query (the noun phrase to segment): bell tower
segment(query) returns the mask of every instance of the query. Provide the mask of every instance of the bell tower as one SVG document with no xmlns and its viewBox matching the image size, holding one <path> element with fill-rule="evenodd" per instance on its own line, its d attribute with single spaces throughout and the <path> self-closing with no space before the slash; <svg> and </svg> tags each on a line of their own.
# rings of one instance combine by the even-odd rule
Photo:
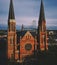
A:
<svg viewBox="0 0 57 65">
<path fill-rule="evenodd" d="M 45 16 L 44 12 L 44 8 L 43 1 L 41 0 L 40 12 L 38 24 L 38 49 L 42 51 L 48 50 L 48 46 L 47 37 L 46 24 Z"/>
<path fill-rule="evenodd" d="M 16 45 L 16 35 L 17 37 L 16 32 L 16 23 L 15 18 L 13 5 L 13 1 L 11 0 L 10 1 L 9 13 L 8 20 L 8 35 L 7 39 L 8 43 L 8 59 L 12 59 L 11 58 L 15 59 L 15 55 Z"/>
</svg>

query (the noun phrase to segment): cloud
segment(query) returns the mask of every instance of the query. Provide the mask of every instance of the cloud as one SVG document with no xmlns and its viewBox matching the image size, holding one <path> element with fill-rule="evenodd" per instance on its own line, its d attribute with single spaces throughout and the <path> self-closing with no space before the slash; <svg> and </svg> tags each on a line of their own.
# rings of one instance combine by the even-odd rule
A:
<svg viewBox="0 0 57 65">
<path fill-rule="evenodd" d="M 36 23 L 37 26 L 38 24 L 39 15 L 40 11 L 39 13 L 40 9 L 40 0 L 13 0 L 14 8 L 15 12 L 15 16 L 17 25 L 23 25 L 21 24 L 27 25 L 31 25 L 33 20 L 36 20 L 37 25 Z M 52 2 L 49 0 L 44 0 L 44 4 L 45 14 L 46 17 L 44 18 L 46 18 L 47 26 L 52 26 L 57 25 L 57 0 L 53 1 L 55 0 L 52 0 Z M 7 24 L 8 17 L 9 7 L 10 0 L 0 0 L 0 24 L 3 24 L 1 23 L 6 24 Z"/>
<path fill-rule="evenodd" d="M 38 26 L 38 21 L 39 17 L 16 17 L 16 21 L 17 25 L 23 25 L 21 24 L 28 25 L 32 25 L 33 20 L 37 21 L 36 22 L 36 26 Z M 52 19 L 50 18 L 46 18 L 46 25 L 49 26 L 57 26 L 57 19 L 53 18 Z"/>
<path fill-rule="evenodd" d="M 16 0 L 18 1 L 15 0 L 14 4 L 16 15 L 23 16 L 36 16 L 38 12 L 37 10 L 40 4 L 39 1 L 33 0 Z"/>
<path fill-rule="evenodd" d="M 16 16 L 15 18 L 16 22 L 16 25 L 22 25 L 22 24 L 27 26 L 28 25 L 32 25 L 33 24 L 33 20 L 37 21 L 36 22 L 36 26 L 38 26 L 38 21 L 39 17 L 24 17 Z M 46 18 L 46 25 L 49 26 L 57 26 L 57 19 L 55 18 Z M 8 16 L 6 17 L 0 17 L 0 24 L 6 24 L 7 26 L 8 22 Z"/>
<path fill-rule="evenodd" d="M 7 17 L 0 17 L 0 24 L 7 24 Z"/>
<path fill-rule="evenodd" d="M 23 25 L 21 24 L 28 25 L 32 25 L 33 20 L 35 20 L 37 24 L 38 22 L 37 23 L 38 19 L 37 17 L 16 17 L 16 24 L 19 25 Z"/>
<path fill-rule="evenodd" d="M 0 0 L 0 16 L 6 16 L 8 12 L 8 11 L 9 7 L 8 9 L 9 5 L 9 0 Z"/>
<path fill-rule="evenodd" d="M 57 26 L 57 19 L 51 18 L 53 19 L 49 18 L 45 20 L 47 21 L 46 22 L 47 26 Z"/>
</svg>

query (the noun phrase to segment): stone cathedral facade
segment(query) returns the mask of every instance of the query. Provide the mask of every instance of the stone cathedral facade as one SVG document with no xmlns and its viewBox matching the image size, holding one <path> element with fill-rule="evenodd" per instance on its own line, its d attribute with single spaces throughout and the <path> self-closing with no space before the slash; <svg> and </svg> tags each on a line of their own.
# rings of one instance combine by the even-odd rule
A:
<svg viewBox="0 0 57 65">
<path fill-rule="evenodd" d="M 40 12 L 38 24 L 38 28 L 37 31 L 36 29 L 37 33 L 35 31 L 31 31 L 27 30 L 28 31 L 22 30 L 17 33 L 16 28 L 16 24 L 14 12 L 13 1 L 11 0 L 10 1 L 9 13 L 8 20 L 8 33 L 7 38 L 8 52 L 7 50 L 8 54 L 8 59 L 12 59 L 13 58 L 15 60 L 19 60 L 17 59 L 21 60 L 25 57 L 29 55 L 31 55 L 35 52 L 33 51 L 44 51 L 48 50 L 48 44 L 47 35 L 46 26 L 46 22 L 44 12 L 44 6 L 42 0 L 41 1 Z"/>
</svg>

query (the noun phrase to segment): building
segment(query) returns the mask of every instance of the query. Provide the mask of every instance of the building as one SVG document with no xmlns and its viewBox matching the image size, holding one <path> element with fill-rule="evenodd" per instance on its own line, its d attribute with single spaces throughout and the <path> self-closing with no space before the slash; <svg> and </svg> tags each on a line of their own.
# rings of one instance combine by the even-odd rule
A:
<svg viewBox="0 0 57 65">
<path fill-rule="evenodd" d="M 17 39 L 19 39 L 17 41 L 19 46 L 18 47 L 19 52 L 20 50 L 20 55 L 19 59 L 23 59 L 21 58 L 29 55 L 32 55 L 34 53 L 34 49 L 36 52 L 37 48 L 36 49 L 37 45 L 37 42 L 36 35 L 35 31 L 31 31 L 23 30 L 25 31 L 21 31 L 17 32 L 17 37 L 18 35 Z"/>
<path fill-rule="evenodd" d="M 57 30 L 47 30 L 48 36 L 48 45 L 51 46 L 56 46 L 57 44 Z"/>
<path fill-rule="evenodd" d="M 41 50 L 39 51 L 44 51 L 48 50 L 47 36 L 46 25 L 45 17 L 44 12 L 44 8 L 42 0 L 41 1 L 40 14 L 39 20 L 38 25 L 39 23 L 38 28 L 36 31 L 32 31 L 26 30 L 27 31 L 23 30 L 23 26 L 22 25 L 22 30 L 18 32 L 16 32 L 16 24 L 14 12 L 13 4 L 12 0 L 10 0 L 10 6 L 9 11 L 8 24 L 8 34 L 7 38 L 8 44 L 8 59 L 19 60 L 17 59 L 21 60 L 25 58 L 26 56 L 31 55 L 33 54 L 35 50 L 37 51 Z"/>
</svg>

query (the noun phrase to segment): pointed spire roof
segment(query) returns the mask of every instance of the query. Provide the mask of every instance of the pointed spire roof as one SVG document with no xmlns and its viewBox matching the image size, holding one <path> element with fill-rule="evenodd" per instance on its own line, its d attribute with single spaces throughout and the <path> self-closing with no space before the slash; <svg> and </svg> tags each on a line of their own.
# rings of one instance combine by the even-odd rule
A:
<svg viewBox="0 0 57 65">
<path fill-rule="evenodd" d="M 46 20 L 45 19 L 44 8 L 43 1 L 44 0 L 41 0 L 41 4 L 40 9 L 39 21 Z M 41 22 L 39 22 L 39 23 L 40 23 Z"/>
<path fill-rule="evenodd" d="M 23 31 L 24 29 L 24 25 L 22 24 L 21 30 Z"/>
<path fill-rule="evenodd" d="M 13 6 L 13 2 L 14 1 L 10 0 L 10 4 L 9 11 L 9 15 L 8 19 L 15 19 L 14 10 Z"/>
</svg>

